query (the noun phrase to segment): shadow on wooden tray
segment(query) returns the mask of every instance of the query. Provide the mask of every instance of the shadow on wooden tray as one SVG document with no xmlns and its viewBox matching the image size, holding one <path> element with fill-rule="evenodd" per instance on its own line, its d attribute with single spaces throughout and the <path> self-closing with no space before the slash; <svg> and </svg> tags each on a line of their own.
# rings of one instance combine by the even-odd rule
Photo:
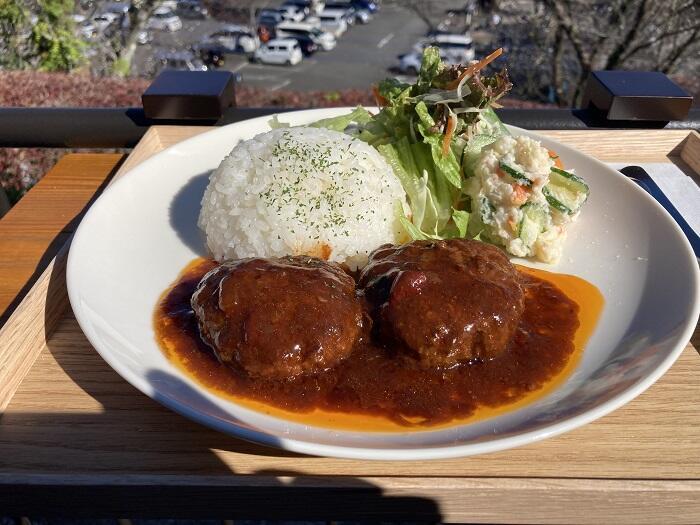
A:
<svg viewBox="0 0 700 525">
<path fill-rule="evenodd" d="M 13 458 L 0 458 L 0 472 L 12 471 L 18 465 L 22 465 L 23 474 L 41 473 L 46 475 L 39 485 L 26 481 L 0 484 L 0 506 L 5 514 L 80 517 L 109 516 L 252 519 L 351 520 L 381 519 L 441 522 L 441 514 L 437 502 L 423 497 L 384 494 L 384 489 L 357 477 L 308 475 L 303 470 L 313 458 L 244 441 L 204 427 L 170 411 L 136 390 L 108 366 L 89 344 L 72 316 L 66 316 L 57 328 L 59 336 L 52 339 L 47 348 L 57 363 L 54 385 L 46 391 L 58 396 L 78 388 L 88 395 L 69 395 L 78 403 L 59 412 L 21 412 L 11 409 L 0 418 L 0 440 L 5 450 L 14 450 Z M 163 373 L 148 378 L 151 382 L 181 381 L 177 378 Z M 181 383 L 178 388 L 190 389 L 186 397 L 198 398 L 200 394 Z M 67 471 L 80 480 L 76 483 L 65 477 Z M 265 463 L 276 468 L 261 468 Z"/>
<path fill-rule="evenodd" d="M 304 470 L 317 464 L 315 458 L 251 443 L 211 430 L 173 412 L 136 390 L 112 369 L 89 344 L 68 306 L 65 288 L 65 265 L 57 265 L 48 286 L 45 325 L 56 325 L 48 342 L 41 374 L 27 375 L 22 386 L 26 396 L 55 395 L 56 411 L 35 411 L 20 409 L 16 406 L 31 406 L 31 401 L 16 404 L 0 417 L 0 442 L 4 450 L 13 450 L 12 456 L 0 457 L 0 507 L 6 515 L 68 516 L 72 518 L 119 516 L 145 517 L 312 520 L 401 520 L 441 522 L 441 513 L 437 501 L 423 497 L 385 494 L 383 488 L 358 477 L 322 475 Z M 153 372 L 147 379 L 152 383 L 174 382 L 185 398 L 207 404 L 212 415 L 221 411 L 174 375 Z M 49 318 L 63 312 L 58 322 Z"/>
</svg>

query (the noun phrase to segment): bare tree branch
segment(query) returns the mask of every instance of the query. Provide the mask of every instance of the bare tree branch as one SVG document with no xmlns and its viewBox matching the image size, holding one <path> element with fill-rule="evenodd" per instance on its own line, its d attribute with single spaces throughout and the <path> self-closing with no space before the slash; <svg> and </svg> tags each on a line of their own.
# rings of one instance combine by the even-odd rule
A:
<svg viewBox="0 0 700 525">
<path fill-rule="evenodd" d="M 624 38 L 621 39 L 607 58 L 604 69 L 613 69 L 618 66 L 623 53 L 635 39 L 639 30 L 642 20 L 646 14 L 647 10 L 648 0 L 642 0 L 638 5 L 633 17 L 632 21 Z"/>
<path fill-rule="evenodd" d="M 552 82 L 554 90 L 556 103 L 561 106 L 565 104 L 566 96 L 564 92 L 563 85 L 562 61 L 565 49 L 564 32 L 561 26 L 558 26 L 556 30 L 553 44 L 554 48 L 554 56 L 552 62 L 552 69 L 551 73 L 552 77 Z"/>
<path fill-rule="evenodd" d="M 620 60 L 620 62 L 624 62 L 640 51 L 650 47 L 659 42 L 667 38 L 690 31 L 696 31 L 700 26 L 700 22 L 688 27 L 666 32 L 656 37 L 638 45 L 627 51 Z"/>
<path fill-rule="evenodd" d="M 590 61 L 589 56 L 585 53 L 583 44 L 576 32 L 572 20 L 570 2 L 561 0 L 545 0 L 545 5 L 552 10 L 556 18 L 572 45 L 575 51 L 579 61 L 583 65 L 589 65 Z"/>
<path fill-rule="evenodd" d="M 698 43 L 698 38 L 700 35 L 700 27 L 696 27 L 692 34 L 681 44 L 675 48 L 667 58 L 664 65 L 661 69 L 662 72 L 666 74 L 670 73 L 674 68 L 677 63 L 691 46 Z"/>
</svg>

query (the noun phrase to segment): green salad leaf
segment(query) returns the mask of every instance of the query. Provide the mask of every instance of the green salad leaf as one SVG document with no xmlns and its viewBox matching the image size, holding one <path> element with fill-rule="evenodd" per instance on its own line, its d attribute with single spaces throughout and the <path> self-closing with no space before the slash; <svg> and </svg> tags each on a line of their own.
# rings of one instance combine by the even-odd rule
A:
<svg viewBox="0 0 700 525">
<path fill-rule="evenodd" d="M 309 125 L 310 127 L 323 128 L 341 132 L 345 131 L 351 124 L 365 124 L 372 120 L 372 114 L 360 105 L 348 114 L 319 120 Z"/>
<path fill-rule="evenodd" d="M 416 83 L 410 84 L 394 79 L 386 79 L 375 86 L 374 92 L 381 109 L 379 113 L 360 123 L 358 137 L 377 148 L 392 167 L 406 192 L 411 210 L 409 216 L 401 215 L 401 221 L 407 233 L 414 239 L 438 239 L 469 236 L 470 231 L 481 230 L 476 222 L 480 213 L 471 213 L 469 199 L 464 198 L 463 181 L 473 175 L 474 165 L 483 149 L 508 132 L 492 108 L 492 104 L 506 93 L 511 86 L 505 69 L 490 76 L 482 74 L 483 68 L 500 55 L 500 49 L 479 62 L 452 67 L 442 64 L 437 47 L 427 47 L 423 54 L 421 67 Z"/>
</svg>

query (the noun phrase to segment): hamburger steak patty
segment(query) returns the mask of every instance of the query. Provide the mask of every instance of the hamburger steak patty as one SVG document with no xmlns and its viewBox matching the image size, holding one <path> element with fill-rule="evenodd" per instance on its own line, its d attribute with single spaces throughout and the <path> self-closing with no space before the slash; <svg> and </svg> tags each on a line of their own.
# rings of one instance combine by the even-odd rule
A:
<svg viewBox="0 0 700 525">
<path fill-rule="evenodd" d="M 517 271 L 503 252 L 494 246 L 471 240 L 453 239 L 448 241 L 416 241 L 398 246 L 383 246 L 371 254 L 368 265 L 361 271 L 358 286 L 364 290 L 373 310 L 373 317 L 380 336 L 385 342 L 413 355 L 428 367 L 444 366 L 448 367 L 463 361 L 493 358 L 505 350 L 516 329 L 524 307 L 524 293 Z"/>
<path fill-rule="evenodd" d="M 360 300 L 356 297 L 354 280 L 337 265 L 307 256 L 295 256 L 269 259 L 255 258 L 226 262 L 204 275 L 192 297 L 191 304 L 197 318 L 201 337 L 213 349 L 220 361 L 239 366 L 250 375 L 272 379 L 290 378 L 302 374 L 313 374 L 335 366 L 350 354 L 362 328 L 363 314 Z"/>
</svg>

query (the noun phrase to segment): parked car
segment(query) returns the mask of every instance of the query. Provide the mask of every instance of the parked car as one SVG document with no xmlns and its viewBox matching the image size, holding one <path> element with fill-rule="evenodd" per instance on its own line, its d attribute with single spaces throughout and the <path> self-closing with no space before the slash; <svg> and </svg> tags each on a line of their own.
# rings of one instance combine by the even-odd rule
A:
<svg viewBox="0 0 700 525">
<path fill-rule="evenodd" d="M 228 52 L 225 48 L 214 42 L 203 42 L 205 43 L 200 43 L 193 46 L 193 50 L 197 53 L 202 62 L 210 68 L 218 68 L 224 66 Z"/>
<path fill-rule="evenodd" d="M 285 0 L 284 5 L 295 5 L 306 10 L 306 15 L 312 15 L 320 13 L 325 7 L 325 2 L 320 0 Z"/>
<path fill-rule="evenodd" d="M 296 22 L 300 22 L 304 20 L 308 13 L 305 9 L 295 4 L 285 4 L 279 8 L 277 12 L 280 13 L 281 17 L 285 20 Z"/>
<path fill-rule="evenodd" d="M 344 17 L 348 25 L 352 25 L 356 22 L 356 18 L 357 12 L 354 6 L 349 2 L 343 1 L 334 1 L 332 2 L 327 2 L 325 6 L 324 10 L 332 9 L 333 10 L 339 10 L 343 11 Z"/>
<path fill-rule="evenodd" d="M 90 39 L 94 38 L 97 35 L 98 31 L 94 24 L 89 21 L 85 21 L 80 24 L 77 29 L 79 33 L 83 38 Z"/>
<path fill-rule="evenodd" d="M 301 62 L 303 58 L 301 49 L 297 41 L 293 39 L 273 39 L 261 46 L 255 51 L 254 56 L 255 61 L 257 61 L 268 64 L 274 64 L 295 65 Z"/>
<path fill-rule="evenodd" d="M 293 39 L 297 41 L 304 57 L 312 56 L 319 48 L 317 44 L 309 36 L 298 35 L 293 37 L 285 37 Z"/>
<path fill-rule="evenodd" d="M 366 9 L 357 9 L 356 12 L 356 21 L 357 23 L 366 24 L 370 22 L 372 18 L 372 12 Z"/>
<path fill-rule="evenodd" d="M 473 60 L 475 56 L 473 41 L 471 37 L 467 34 L 440 33 L 434 32 L 431 37 L 421 39 L 414 47 L 414 51 L 422 52 L 426 47 L 433 46 L 437 47 L 447 55 L 452 62 L 459 63 L 467 62 Z"/>
<path fill-rule="evenodd" d="M 258 10 L 257 15 L 257 19 L 258 25 L 261 25 L 262 20 L 267 20 L 267 25 L 271 23 L 271 24 L 275 26 L 280 23 L 284 21 L 285 19 L 281 10 L 269 8 L 266 8 Z"/>
<path fill-rule="evenodd" d="M 97 35 L 97 29 L 93 23 L 93 22 L 87 19 L 86 16 L 79 14 L 73 14 L 71 17 L 75 24 L 76 25 L 76 29 L 79 35 L 86 39 L 90 39 Z"/>
<path fill-rule="evenodd" d="M 283 22 L 277 26 L 276 31 L 278 37 L 282 38 L 287 37 L 306 36 L 311 38 L 319 47 L 322 51 L 329 51 L 335 48 L 336 44 L 336 40 L 334 36 L 329 33 L 316 28 L 312 24 L 287 22 Z"/>
<path fill-rule="evenodd" d="M 319 15 L 321 30 L 326 31 L 330 33 L 337 38 L 338 38 L 347 31 L 348 27 L 345 17 L 345 12 L 341 10 L 324 9 Z"/>
<path fill-rule="evenodd" d="M 346 11 L 346 19 L 350 25 L 355 23 L 366 24 L 371 20 L 372 14 L 369 10 L 355 5 L 349 1 L 335 1 L 326 3 L 326 9 L 340 9 Z"/>
<path fill-rule="evenodd" d="M 176 12 L 181 18 L 192 19 L 205 19 L 208 15 L 208 10 L 197 0 L 180 0 L 177 5 Z"/>
<path fill-rule="evenodd" d="M 399 61 L 398 70 L 403 74 L 415 76 L 420 70 L 422 58 L 422 52 L 412 51 L 412 52 L 398 56 Z M 444 51 L 439 50 L 440 57 L 443 62 L 448 65 L 457 65 L 461 62 L 452 60 Z"/>
<path fill-rule="evenodd" d="M 260 43 L 258 36 L 252 32 L 245 26 L 231 25 L 222 28 L 211 34 L 207 37 L 206 41 L 216 42 L 231 53 L 241 52 L 248 53 L 253 53 L 259 47 Z"/>
<path fill-rule="evenodd" d="M 161 0 L 161 1 L 157 3 L 157 8 L 167 9 L 171 11 L 176 11 L 177 9 L 178 0 Z"/>
<path fill-rule="evenodd" d="M 361 10 L 365 10 L 372 14 L 376 13 L 379 9 L 379 5 L 376 1 L 368 0 L 350 0 L 350 2 L 356 9 Z"/>
<path fill-rule="evenodd" d="M 119 16 L 126 15 L 131 7 L 130 2 L 108 2 L 104 7 L 104 12 L 114 13 Z"/>
<path fill-rule="evenodd" d="M 147 24 L 147 29 L 162 30 L 172 32 L 180 30 L 182 27 L 181 19 L 171 10 L 167 7 L 158 7 L 153 13 Z"/>
<path fill-rule="evenodd" d="M 204 71 L 208 70 L 206 65 L 190 51 L 161 51 L 156 53 L 155 58 L 156 68 L 158 72 L 167 69 L 189 71 Z"/>
<path fill-rule="evenodd" d="M 113 13 L 106 12 L 101 14 L 95 15 L 92 19 L 92 23 L 98 32 L 103 32 L 113 24 L 117 21 L 117 15 Z"/>
<path fill-rule="evenodd" d="M 311 15 L 311 10 L 309 6 L 304 2 L 297 2 L 294 0 L 285 0 L 285 2 L 281 5 L 280 10 L 288 7 L 292 7 L 303 13 L 305 17 Z"/>
<path fill-rule="evenodd" d="M 141 45 L 144 45 L 152 42 L 153 40 L 153 35 L 150 31 L 146 30 L 141 30 L 137 35 L 137 43 Z"/>
</svg>

